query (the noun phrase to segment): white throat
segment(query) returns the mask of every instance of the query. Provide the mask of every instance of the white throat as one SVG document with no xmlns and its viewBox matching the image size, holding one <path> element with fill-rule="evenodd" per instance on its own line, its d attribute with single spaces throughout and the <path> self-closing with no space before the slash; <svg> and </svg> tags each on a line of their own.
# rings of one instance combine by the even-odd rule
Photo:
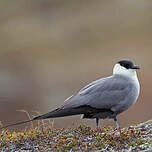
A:
<svg viewBox="0 0 152 152">
<path fill-rule="evenodd" d="M 133 82 L 137 89 L 138 93 L 139 96 L 140 89 L 140 85 L 138 79 L 137 74 L 135 69 L 127 69 L 119 64 L 118 63 L 116 64 L 115 65 L 113 69 L 113 74 L 123 75 L 124 76 L 128 77 L 133 80 Z"/>
<path fill-rule="evenodd" d="M 113 74 L 117 74 L 127 76 L 128 77 L 133 78 L 137 77 L 136 70 L 132 69 L 127 69 L 119 64 L 118 63 L 116 64 L 115 65 L 113 69 Z"/>
</svg>

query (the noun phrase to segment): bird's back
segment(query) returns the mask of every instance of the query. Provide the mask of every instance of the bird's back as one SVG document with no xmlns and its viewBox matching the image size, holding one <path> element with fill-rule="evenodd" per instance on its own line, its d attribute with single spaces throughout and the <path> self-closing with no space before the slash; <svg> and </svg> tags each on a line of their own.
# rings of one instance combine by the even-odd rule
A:
<svg viewBox="0 0 152 152">
<path fill-rule="evenodd" d="M 83 106 L 85 105 L 90 106 L 94 108 L 103 109 L 109 109 L 117 113 L 119 113 L 129 108 L 136 100 L 139 94 L 139 91 L 136 83 L 135 80 L 132 79 L 128 77 L 120 75 L 113 75 L 113 76 L 97 80 L 91 83 L 80 90 L 77 94 L 66 100 L 63 106 L 65 108 L 73 108 Z"/>
</svg>

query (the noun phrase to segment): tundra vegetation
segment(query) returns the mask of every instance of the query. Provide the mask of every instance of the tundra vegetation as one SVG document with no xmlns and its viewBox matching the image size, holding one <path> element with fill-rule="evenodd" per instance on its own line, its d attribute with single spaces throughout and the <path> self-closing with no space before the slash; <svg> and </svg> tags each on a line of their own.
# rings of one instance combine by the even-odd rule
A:
<svg viewBox="0 0 152 152">
<path fill-rule="evenodd" d="M 119 134 L 114 127 L 109 126 L 101 128 L 94 129 L 84 124 L 80 124 L 80 125 L 74 128 L 70 128 L 64 129 L 65 128 L 55 129 L 53 126 L 53 122 L 39 121 L 37 126 L 34 128 L 32 123 L 30 129 L 25 129 L 19 132 L 11 131 L 8 129 L 2 130 L 0 134 L 0 152 L 26 151 L 33 152 L 43 151 L 47 152 L 54 151 L 56 152 L 61 151 L 69 151 L 73 152 L 82 151 L 97 151 L 97 150 L 106 152 L 107 151 L 148 151 L 152 151 L 152 120 L 147 121 L 147 122 L 121 129 L 121 134 Z"/>
</svg>

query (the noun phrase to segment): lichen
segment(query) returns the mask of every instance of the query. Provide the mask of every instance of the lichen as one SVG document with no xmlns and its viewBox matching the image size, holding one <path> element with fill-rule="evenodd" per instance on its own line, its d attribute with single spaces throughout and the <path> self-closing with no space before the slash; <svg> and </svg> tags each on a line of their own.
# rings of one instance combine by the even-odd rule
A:
<svg viewBox="0 0 152 152">
<path fill-rule="evenodd" d="M 118 131 L 114 128 L 109 126 L 103 128 L 93 129 L 81 123 L 77 128 L 62 129 L 64 128 L 59 129 L 55 129 L 51 127 L 47 126 L 43 127 L 37 127 L 33 129 L 25 130 L 18 132 L 12 132 L 8 130 L 3 130 L 0 135 L 0 152 L 25 150 L 34 151 L 57 151 L 55 152 L 62 151 L 96 151 L 98 150 L 106 152 L 107 151 L 141 151 L 148 150 L 148 151 L 152 150 L 152 125 L 151 121 L 134 126 L 129 126 L 131 127 L 121 129 L 121 134 L 118 134 Z"/>
</svg>

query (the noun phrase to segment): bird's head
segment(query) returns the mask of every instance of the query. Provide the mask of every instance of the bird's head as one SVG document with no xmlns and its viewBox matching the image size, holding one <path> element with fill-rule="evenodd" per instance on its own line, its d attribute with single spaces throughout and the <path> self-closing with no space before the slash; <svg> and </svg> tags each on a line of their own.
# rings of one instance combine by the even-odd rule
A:
<svg viewBox="0 0 152 152">
<path fill-rule="evenodd" d="M 131 61 L 127 60 L 122 60 L 118 62 L 117 62 L 114 67 L 113 70 L 113 74 L 117 74 L 121 75 L 130 76 L 128 77 L 136 76 L 136 70 L 140 69 L 140 67 L 136 65 L 133 65 L 135 64 Z"/>
</svg>

